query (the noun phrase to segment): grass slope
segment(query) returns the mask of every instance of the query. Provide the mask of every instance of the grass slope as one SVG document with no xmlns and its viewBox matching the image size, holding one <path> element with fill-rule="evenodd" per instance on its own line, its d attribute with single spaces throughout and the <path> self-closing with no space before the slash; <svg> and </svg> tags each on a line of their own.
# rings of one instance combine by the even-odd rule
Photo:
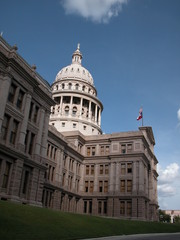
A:
<svg viewBox="0 0 180 240">
<path fill-rule="evenodd" d="M 180 225 L 172 224 L 167 224 L 151 222 L 132 221 L 97 217 L 82 215 L 68 213 L 64 213 L 59 211 L 55 211 L 48 209 L 35 207 L 24 205 L 17 204 L 9 202 L 0 201 L 0 239 L 7 240 L 55 240 L 78 239 L 95 237 L 117 235 L 127 234 L 146 233 L 174 232 L 180 232 Z"/>
</svg>

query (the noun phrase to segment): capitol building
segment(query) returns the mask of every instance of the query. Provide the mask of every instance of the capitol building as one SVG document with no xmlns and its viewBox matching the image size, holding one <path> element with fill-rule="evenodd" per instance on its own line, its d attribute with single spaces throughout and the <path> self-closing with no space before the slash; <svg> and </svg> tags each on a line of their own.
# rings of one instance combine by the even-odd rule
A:
<svg viewBox="0 0 180 240">
<path fill-rule="evenodd" d="M 51 87 L 36 71 L 36 67 L 28 64 L 18 53 L 17 46 L 10 46 L 0 35 L 0 95 L 1 99 L 0 106 L 0 199 L 25 204 L 55 209 L 61 211 L 101 216 L 114 217 L 124 219 L 132 219 L 158 221 L 157 180 L 158 176 L 157 167 L 158 162 L 154 153 L 155 140 L 151 126 L 142 126 L 136 131 L 120 132 L 109 134 L 102 134 L 101 123 L 101 116 L 104 106 L 98 98 L 92 75 L 82 64 L 82 55 L 79 44 L 73 54 L 69 65 L 60 69 Z"/>
</svg>

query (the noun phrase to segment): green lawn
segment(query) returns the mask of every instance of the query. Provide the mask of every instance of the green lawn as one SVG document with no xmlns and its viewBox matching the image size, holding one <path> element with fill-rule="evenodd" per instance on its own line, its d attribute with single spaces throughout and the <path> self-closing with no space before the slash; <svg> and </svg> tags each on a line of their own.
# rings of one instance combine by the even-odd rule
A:
<svg viewBox="0 0 180 240">
<path fill-rule="evenodd" d="M 78 239 L 87 238 L 105 236 L 128 234 L 145 233 L 175 232 L 180 232 L 180 225 L 150 222 L 131 221 L 106 218 L 96 217 L 66 213 L 64 213 L 47 209 L 12 203 L 10 202 L 0 201 L 0 239 L 5 240 L 42 240 Z"/>
</svg>

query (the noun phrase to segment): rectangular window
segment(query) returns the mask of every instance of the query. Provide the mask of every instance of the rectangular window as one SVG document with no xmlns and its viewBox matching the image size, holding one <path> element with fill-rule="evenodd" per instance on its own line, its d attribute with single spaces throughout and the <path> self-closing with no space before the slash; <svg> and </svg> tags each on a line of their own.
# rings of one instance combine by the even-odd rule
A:
<svg viewBox="0 0 180 240">
<path fill-rule="evenodd" d="M 98 213 L 101 214 L 102 208 L 102 202 L 100 201 L 98 201 Z"/>
<path fill-rule="evenodd" d="M 104 155 L 104 146 L 101 146 L 101 155 Z"/>
<path fill-rule="evenodd" d="M 127 152 L 132 152 L 132 144 L 127 144 Z"/>
<path fill-rule="evenodd" d="M 85 192 L 88 192 L 88 181 L 85 181 Z"/>
<path fill-rule="evenodd" d="M 128 163 L 127 166 L 127 173 L 132 173 L 132 163 Z"/>
<path fill-rule="evenodd" d="M 123 176 L 126 172 L 126 167 L 125 163 L 121 163 L 121 173 Z"/>
<path fill-rule="evenodd" d="M 31 133 L 31 136 L 29 145 L 29 149 L 28 154 L 32 155 L 34 146 L 35 138 L 35 134 L 33 133 Z"/>
<path fill-rule="evenodd" d="M 26 131 L 25 142 L 25 153 L 27 151 L 28 147 L 28 140 L 30 133 L 30 131 L 28 130 Z"/>
<path fill-rule="evenodd" d="M 107 193 L 108 191 L 108 181 L 104 181 L 104 192 Z"/>
<path fill-rule="evenodd" d="M 12 83 L 9 90 L 8 101 L 12 103 L 13 103 L 15 95 L 15 94 L 17 87 L 13 84 Z"/>
<path fill-rule="evenodd" d="M 92 201 L 89 201 L 89 212 L 91 215 L 92 211 Z"/>
<path fill-rule="evenodd" d="M 17 107 L 17 108 L 21 109 L 22 107 L 23 100 L 24 96 L 25 93 L 21 90 L 20 89 L 19 93 L 16 105 Z"/>
<path fill-rule="evenodd" d="M 131 216 L 132 212 L 132 203 L 133 202 L 129 201 L 127 203 L 127 215 L 130 216 Z"/>
<path fill-rule="evenodd" d="M 32 116 L 32 115 L 34 104 L 35 103 L 31 102 L 29 113 L 29 120 L 31 120 Z"/>
<path fill-rule="evenodd" d="M 105 165 L 105 174 L 109 174 L 109 165 Z"/>
<path fill-rule="evenodd" d="M 92 156 L 96 155 L 95 154 L 95 147 L 92 147 Z"/>
<path fill-rule="evenodd" d="M 35 107 L 33 119 L 34 123 L 38 122 L 37 121 L 38 114 L 39 108 L 40 107 L 36 106 Z"/>
<path fill-rule="evenodd" d="M 18 124 L 20 123 L 16 120 L 13 120 L 12 131 L 11 129 L 10 138 L 10 143 L 15 144 L 17 134 L 18 128 Z"/>
<path fill-rule="evenodd" d="M 125 201 L 120 201 L 120 215 L 125 215 Z"/>
<path fill-rule="evenodd" d="M 100 165 L 100 174 L 103 174 L 103 165 Z"/>
<path fill-rule="evenodd" d="M 103 182 L 101 181 L 99 181 L 99 192 L 103 192 Z"/>
<path fill-rule="evenodd" d="M 62 186 L 66 185 L 65 184 L 65 173 L 63 173 Z"/>
<path fill-rule="evenodd" d="M 105 154 L 108 155 L 109 153 L 109 146 L 106 146 L 105 152 L 106 150 Z"/>
<path fill-rule="evenodd" d="M 90 191 L 92 194 L 94 187 L 94 182 L 92 181 L 90 181 Z"/>
<path fill-rule="evenodd" d="M 89 175 L 89 165 L 86 165 L 86 175 Z"/>
<path fill-rule="evenodd" d="M 84 213 L 88 212 L 87 211 L 87 201 L 84 201 Z"/>
<path fill-rule="evenodd" d="M 126 146 L 127 145 L 123 144 L 121 146 L 121 153 L 125 154 L 126 152 Z"/>
<path fill-rule="evenodd" d="M 104 201 L 104 214 L 107 214 L 107 203 L 108 202 Z"/>
<path fill-rule="evenodd" d="M 87 156 L 90 156 L 90 147 L 87 147 Z"/>
<path fill-rule="evenodd" d="M 5 140 L 6 140 L 8 131 L 9 124 L 10 120 L 10 116 L 9 116 L 5 114 L 4 117 L 4 119 L 2 125 L 2 139 Z"/>
<path fill-rule="evenodd" d="M 29 171 L 26 170 L 24 174 L 24 179 L 22 193 L 25 194 L 27 193 L 28 186 L 29 176 Z"/>
<path fill-rule="evenodd" d="M 121 182 L 120 186 L 120 190 L 121 192 L 125 192 L 125 180 L 121 180 L 120 184 Z"/>
<path fill-rule="evenodd" d="M 91 165 L 91 175 L 94 175 L 94 165 Z"/>
<path fill-rule="evenodd" d="M 6 163 L 5 170 L 3 180 L 2 188 L 7 188 L 9 180 L 10 173 L 11 163 L 7 162 Z"/>
<path fill-rule="evenodd" d="M 65 154 L 63 157 L 63 166 L 66 167 L 66 162 L 67 156 Z"/>
<path fill-rule="evenodd" d="M 127 192 L 132 192 L 132 180 L 127 180 Z"/>
</svg>

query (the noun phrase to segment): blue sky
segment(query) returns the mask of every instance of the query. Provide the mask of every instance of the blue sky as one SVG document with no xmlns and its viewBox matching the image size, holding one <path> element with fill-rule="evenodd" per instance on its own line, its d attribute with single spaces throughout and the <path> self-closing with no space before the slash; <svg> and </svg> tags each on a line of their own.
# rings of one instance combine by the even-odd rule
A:
<svg viewBox="0 0 180 240">
<path fill-rule="evenodd" d="M 19 0 L 0 0 L 0 7 L 1 11 L 0 18 L 0 30 L 3 34 L 4 39 L 11 45 L 17 44 L 19 54 L 31 65 L 36 64 L 37 72 L 51 84 L 54 80 L 56 75 L 61 68 L 71 63 L 71 57 L 79 42 L 83 56 L 82 65 L 88 69 L 92 74 L 99 98 L 104 106 L 102 117 L 102 130 L 106 133 L 137 130 L 141 123 L 136 121 L 140 106 L 143 106 L 144 120 L 144 125 L 152 126 L 156 140 L 155 153 L 159 162 L 158 168 L 159 176 L 158 186 L 159 190 L 159 204 L 161 209 L 180 209 L 180 121 L 180 13 L 180 0 L 174 0 L 48 0 L 33 0 L 29 1 Z"/>
</svg>

